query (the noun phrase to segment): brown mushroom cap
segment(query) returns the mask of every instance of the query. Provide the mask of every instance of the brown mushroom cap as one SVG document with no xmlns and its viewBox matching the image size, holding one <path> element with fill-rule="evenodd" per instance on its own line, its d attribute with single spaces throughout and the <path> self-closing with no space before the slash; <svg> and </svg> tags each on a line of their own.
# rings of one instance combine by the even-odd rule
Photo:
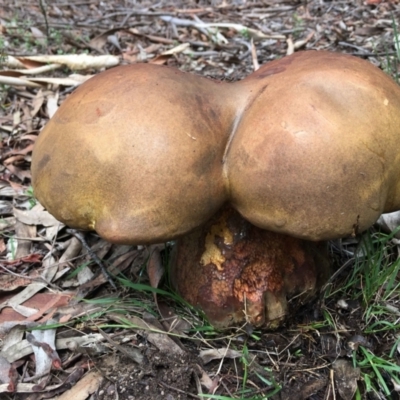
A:
<svg viewBox="0 0 400 400">
<path fill-rule="evenodd" d="M 69 96 L 38 138 L 32 158 L 32 174 L 35 193 L 41 203 L 60 220 L 73 227 L 94 230 L 111 242 L 138 244 L 171 240 L 206 222 L 226 202 L 230 202 L 248 221 L 261 228 L 311 240 L 322 240 L 345 236 L 372 225 L 381 213 L 400 208 L 400 151 L 400 88 L 388 76 L 368 62 L 347 55 L 309 51 L 295 54 L 264 66 L 244 80 L 233 84 L 217 82 L 169 68 L 142 64 L 115 68 L 92 78 Z"/>
<path fill-rule="evenodd" d="M 346 236 L 357 230 L 361 231 L 372 225 L 383 212 L 389 212 L 400 208 L 400 88 L 392 79 L 368 62 L 351 56 L 325 52 L 301 52 L 264 66 L 237 85 L 247 89 L 252 88 L 255 94 L 254 99 L 244 111 L 228 150 L 224 167 L 230 187 L 230 196 L 234 207 L 250 222 L 261 228 L 311 240 L 324 240 Z"/>
<path fill-rule="evenodd" d="M 139 64 L 111 69 L 89 80 L 68 97 L 41 133 L 36 144 L 32 161 L 33 186 L 38 199 L 56 218 L 73 227 L 84 229 L 94 229 L 104 238 L 116 243 L 142 244 L 170 240 L 207 221 L 227 199 L 222 173 L 221 160 L 227 138 L 225 136 L 234 112 L 233 102 L 220 101 L 216 93 L 229 91 L 228 85 L 166 67 Z"/>
</svg>

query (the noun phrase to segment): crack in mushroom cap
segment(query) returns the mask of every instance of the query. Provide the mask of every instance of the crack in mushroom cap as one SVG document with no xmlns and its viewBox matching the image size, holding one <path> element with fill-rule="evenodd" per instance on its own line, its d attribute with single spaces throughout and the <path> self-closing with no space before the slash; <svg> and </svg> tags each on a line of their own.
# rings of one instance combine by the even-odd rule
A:
<svg viewBox="0 0 400 400">
<path fill-rule="evenodd" d="M 372 225 L 382 212 L 390 212 L 400 207 L 399 162 L 398 142 L 400 138 L 400 89 L 394 81 L 367 61 L 341 54 L 308 51 L 298 53 L 267 64 L 242 81 L 228 84 L 181 72 L 172 68 L 140 64 L 114 68 L 92 78 L 70 95 L 40 134 L 32 156 L 32 177 L 35 193 L 41 203 L 58 219 L 71 226 L 83 229 L 94 229 L 107 240 L 117 243 L 141 244 L 171 240 L 206 222 L 224 203 L 229 202 L 250 222 L 261 228 L 313 240 L 321 240 L 344 236 Z"/>
</svg>

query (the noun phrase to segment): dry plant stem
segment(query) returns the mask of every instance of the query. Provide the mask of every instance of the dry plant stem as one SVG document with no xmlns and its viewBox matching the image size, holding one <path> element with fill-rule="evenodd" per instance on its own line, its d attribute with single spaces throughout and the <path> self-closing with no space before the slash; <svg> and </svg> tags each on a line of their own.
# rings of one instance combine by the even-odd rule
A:
<svg viewBox="0 0 400 400">
<path fill-rule="evenodd" d="M 67 229 L 67 232 L 71 234 L 77 238 L 82 244 L 82 245 L 88 252 L 88 253 L 95 263 L 100 267 L 101 271 L 107 280 L 114 289 L 117 290 L 117 287 L 110 274 L 104 265 L 104 264 L 99 258 L 91 249 L 87 243 L 82 233 L 81 233 L 74 229 Z"/>
<path fill-rule="evenodd" d="M 342 274 L 342 272 L 348 268 L 351 264 L 355 262 L 355 260 L 356 259 L 352 258 L 348 260 L 340 267 L 340 268 L 335 271 L 329 279 L 324 285 L 321 289 L 321 292 L 324 292 L 328 287 L 328 286 L 332 284 L 338 276 Z"/>
<path fill-rule="evenodd" d="M 171 389 L 179 393 L 181 393 L 187 395 L 189 397 L 196 399 L 200 399 L 200 397 L 187 392 L 169 385 L 161 381 L 159 383 L 160 385 L 165 387 L 169 389 Z"/>
<path fill-rule="evenodd" d="M 44 18 L 46 30 L 46 35 L 48 40 L 50 39 L 49 28 L 48 20 L 46 11 L 45 4 L 44 0 L 39 0 L 40 9 L 41 9 Z"/>
</svg>

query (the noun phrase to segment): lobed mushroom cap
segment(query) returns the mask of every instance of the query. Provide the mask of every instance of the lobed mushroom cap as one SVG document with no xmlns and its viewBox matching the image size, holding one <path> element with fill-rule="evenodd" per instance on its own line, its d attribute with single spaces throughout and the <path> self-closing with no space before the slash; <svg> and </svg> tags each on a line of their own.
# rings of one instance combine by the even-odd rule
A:
<svg viewBox="0 0 400 400">
<path fill-rule="evenodd" d="M 227 198 L 223 180 L 221 160 L 226 140 L 224 136 L 233 112 L 228 103 L 220 104 L 212 99 L 226 84 L 184 73 L 172 68 L 139 64 L 111 69 L 89 80 L 68 97 L 41 133 L 35 146 L 32 162 L 33 187 L 37 198 L 56 218 L 73 227 L 84 229 L 94 229 L 107 240 L 117 243 L 142 244 L 170 240 L 194 228 L 207 220 L 217 211 Z"/>
<path fill-rule="evenodd" d="M 400 88 L 392 79 L 370 63 L 351 56 L 325 52 L 301 52 L 266 65 L 238 84 L 245 89 L 253 88 L 254 96 L 244 111 L 235 131 L 228 150 L 224 167 L 229 184 L 230 198 L 234 207 L 250 222 L 261 228 L 291 235 L 302 239 L 321 240 L 343 237 L 364 230 L 374 223 L 382 213 L 400 208 Z"/>
<path fill-rule="evenodd" d="M 397 84 L 372 64 L 354 57 L 334 53 L 309 51 L 297 53 L 266 65 L 242 81 L 231 84 L 214 81 L 166 67 L 139 64 L 114 68 L 89 80 L 68 97 L 37 139 L 32 160 L 32 176 L 35 193 L 41 203 L 60 220 L 73 227 L 94 230 L 111 242 L 138 244 L 171 240 L 206 222 L 225 202 L 229 202 L 250 222 L 261 228 L 311 240 L 322 240 L 345 236 L 367 228 L 383 213 L 400 208 L 400 153 L 397 148 L 400 138 L 400 89 Z"/>
</svg>

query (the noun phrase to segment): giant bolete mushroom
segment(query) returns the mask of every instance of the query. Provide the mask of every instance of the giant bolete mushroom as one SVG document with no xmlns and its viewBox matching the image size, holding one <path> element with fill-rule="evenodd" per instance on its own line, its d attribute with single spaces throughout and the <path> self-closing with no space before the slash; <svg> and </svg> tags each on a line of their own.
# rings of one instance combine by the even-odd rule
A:
<svg viewBox="0 0 400 400">
<path fill-rule="evenodd" d="M 204 310 L 213 324 L 224 326 L 247 320 L 255 324 L 271 326 L 287 312 L 287 297 L 314 293 L 326 277 L 328 269 L 322 241 L 346 236 L 364 230 L 374 223 L 380 215 L 400 208 L 400 88 L 393 80 L 367 61 L 341 54 L 309 51 L 301 52 L 267 64 L 243 80 L 233 83 L 219 82 L 165 67 L 140 64 L 113 68 L 87 81 L 69 96 L 40 134 L 32 158 L 32 178 L 36 197 L 56 218 L 73 227 L 96 231 L 107 240 L 117 243 L 142 244 L 178 239 L 172 280 L 184 297 Z"/>
</svg>

